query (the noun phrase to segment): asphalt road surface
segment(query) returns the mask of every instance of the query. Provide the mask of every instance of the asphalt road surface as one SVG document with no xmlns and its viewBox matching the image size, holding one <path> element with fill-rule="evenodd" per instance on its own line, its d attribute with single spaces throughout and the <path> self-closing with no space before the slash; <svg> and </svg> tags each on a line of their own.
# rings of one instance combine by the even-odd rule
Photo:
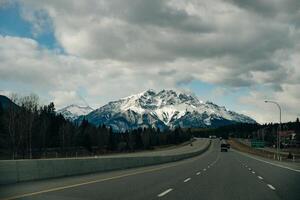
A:
<svg viewBox="0 0 300 200">
<path fill-rule="evenodd" d="M 140 168 L 101 173 L 79 176 L 47 180 L 21 183 L 11 185 L 1 186 L 0 191 L 0 199 L 66 200 L 91 199 L 104 200 L 108 199 L 123 200 L 135 200 L 160 199 L 197 200 L 206 199 L 210 200 L 215 199 L 226 199 L 230 200 L 239 199 L 262 199 L 266 200 L 287 199 L 295 200 L 300 199 L 300 171 L 282 167 L 258 160 L 232 150 L 228 152 L 220 152 L 220 141 L 214 140 L 209 150 L 205 153 L 199 156 L 189 159 L 177 162 Z"/>
</svg>

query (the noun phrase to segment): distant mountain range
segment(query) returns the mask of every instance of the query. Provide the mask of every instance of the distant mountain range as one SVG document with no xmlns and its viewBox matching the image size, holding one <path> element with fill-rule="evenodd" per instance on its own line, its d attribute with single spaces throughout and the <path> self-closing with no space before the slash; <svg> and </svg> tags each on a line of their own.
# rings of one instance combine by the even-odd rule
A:
<svg viewBox="0 0 300 200">
<path fill-rule="evenodd" d="M 69 120 L 74 121 L 80 116 L 83 116 L 88 114 L 94 110 L 91 107 L 87 106 L 80 106 L 72 104 L 57 111 L 58 114 L 62 114 L 64 117 L 64 118 Z"/>
<path fill-rule="evenodd" d="M 5 110 L 11 107 L 14 108 L 18 108 L 18 107 L 12 100 L 7 97 L 3 95 L 0 95 L 0 103 L 3 109 Z"/>
<path fill-rule="evenodd" d="M 79 122 L 84 118 L 93 124 L 98 125 L 104 124 L 111 127 L 116 131 L 124 131 L 130 129 L 135 129 L 141 127 L 150 127 L 163 129 L 172 128 L 179 126 L 185 128 L 215 127 L 237 123 L 256 123 L 256 121 L 249 117 L 226 109 L 211 102 L 202 102 L 194 95 L 172 90 L 162 90 L 158 92 L 151 90 L 147 90 L 147 91 L 134 95 L 129 96 L 109 103 L 95 110 L 89 107 L 82 107 L 74 105 L 69 106 L 58 111 L 60 113 L 68 119 L 74 121 Z"/>
</svg>

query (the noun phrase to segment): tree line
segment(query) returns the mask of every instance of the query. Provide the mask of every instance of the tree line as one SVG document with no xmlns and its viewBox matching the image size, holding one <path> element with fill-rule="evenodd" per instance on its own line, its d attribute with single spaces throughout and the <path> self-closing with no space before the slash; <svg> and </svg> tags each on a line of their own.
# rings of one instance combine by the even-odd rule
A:
<svg viewBox="0 0 300 200">
<path fill-rule="evenodd" d="M 190 130 L 184 130 L 179 127 L 173 130 L 166 130 L 162 131 L 152 128 L 141 128 L 119 133 L 114 132 L 112 128 L 104 125 L 96 126 L 84 119 L 80 124 L 76 124 L 67 120 L 60 114 L 56 114 L 54 103 L 50 103 L 49 105 L 39 106 L 39 98 L 35 95 L 31 95 L 23 97 L 16 95 L 12 95 L 11 99 L 11 103 L 4 105 L 0 102 L 0 159 L 16 159 L 58 157 L 64 157 L 98 155 L 116 152 L 131 152 L 140 150 L 151 149 L 157 146 L 165 145 L 178 144 L 190 140 L 191 136 Z"/>
<path fill-rule="evenodd" d="M 70 157 L 77 156 L 98 155 L 117 152 L 131 152 L 148 149 L 152 149 L 158 146 L 177 144 L 190 140 L 193 136 L 200 137 L 208 137 L 211 135 L 224 138 L 232 137 L 243 138 L 251 138 L 263 140 L 271 145 L 276 143 L 276 135 L 280 125 L 275 123 L 263 124 L 234 124 L 216 128 L 204 128 L 182 129 L 178 127 L 173 130 L 162 130 L 151 128 L 141 128 L 117 133 L 112 130 L 112 128 L 104 125 L 96 126 L 84 119 L 80 124 L 76 124 L 67 120 L 61 115 L 56 113 L 54 103 L 50 103 L 49 105 L 39 106 L 39 98 L 35 95 L 31 95 L 23 97 L 16 95 L 11 95 L 11 103 L 4 103 L 0 101 L 0 159 L 40 158 L 57 157 Z M 295 122 L 282 123 L 282 130 L 293 130 L 296 134 L 296 141 L 300 144 L 300 123 L 298 117 Z"/>
<path fill-rule="evenodd" d="M 296 144 L 300 145 L 300 126 L 299 117 L 293 122 L 282 123 L 281 128 L 279 123 L 252 124 L 242 123 L 233 124 L 215 128 L 192 129 L 192 135 L 200 137 L 208 137 L 211 135 L 213 135 L 227 139 L 229 137 L 241 138 L 248 139 L 254 139 L 266 141 L 267 145 L 271 146 L 276 144 L 277 134 L 278 130 L 287 131 L 292 131 L 297 134 L 293 140 Z M 290 140 L 293 138 L 289 138 Z"/>
</svg>

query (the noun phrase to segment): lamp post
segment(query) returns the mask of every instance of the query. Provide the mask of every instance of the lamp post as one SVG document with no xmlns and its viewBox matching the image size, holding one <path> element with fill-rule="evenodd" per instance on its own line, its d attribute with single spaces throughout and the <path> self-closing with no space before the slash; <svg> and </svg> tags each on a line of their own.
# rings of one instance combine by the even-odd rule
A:
<svg viewBox="0 0 300 200">
<path fill-rule="evenodd" d="M 280 143 L 280 136 L 279 134 L 281 130 L 281 108 L 279 104 L 280 103 L 278 103 L 274 101 L 270 101 L 266 100 L 265 103 L 272 103 L 276 105 L 278 107 L 279 111 L 279 119 L 280 123 L 279 130 L 277 133 L 277 159 L 279 159 L 279 155 Z"/>
</svg>

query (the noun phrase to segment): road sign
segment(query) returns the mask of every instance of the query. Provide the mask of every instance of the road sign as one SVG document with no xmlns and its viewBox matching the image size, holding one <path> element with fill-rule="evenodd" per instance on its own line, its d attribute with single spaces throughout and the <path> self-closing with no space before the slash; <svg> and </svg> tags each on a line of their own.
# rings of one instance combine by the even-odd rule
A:
<svg viewBox="0 0 300 200">
<path fill-rule="evenodd" d="M 251 140 L 251 147 L 256 148 L 264 148 L 265 146 L 265 142 L 260 140 Z"/>
</svg>

